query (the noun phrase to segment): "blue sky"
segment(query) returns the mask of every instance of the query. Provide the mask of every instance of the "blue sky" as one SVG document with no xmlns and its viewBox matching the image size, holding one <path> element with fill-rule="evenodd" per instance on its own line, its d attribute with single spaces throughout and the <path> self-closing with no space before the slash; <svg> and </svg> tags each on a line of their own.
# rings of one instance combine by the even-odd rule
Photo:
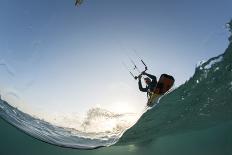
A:
<svg viewBox="0 0 232 155">
<path fill-rule="evenodd" d="M 128 55 L 134 59 L 142 69 L 142 65 L 133 51 L 136 50 L 149 67 L 149 72 L 159 77 L 163 72 L 175 76 L 177 87 L 192 76 L 197 62 L 221 54 L 225 49 L 228 43 L 227 39 L 228 33 L 225 28 L 225 23 L 229 21 L 232 16 L 232 1 L 228 0 L 215 1 L 205 0 L 176 0 L 172 1 L 162 0 L 122 0 L 118 1 L 108 0 L 85 0 L 81 6 L 77 8 L 72 0 L 43 0 L 39 1 L 31 0 L 0 0 L 0 62 L 5 65 L 0 65 L 0 87 L 1 93 L 5 99 L 26 111 L 26 107 L 31 107 L 37 112 L 74 112 L 80 113 L 87 110 L 91 107 L 99 106 L 120 111 L 136 111 L 144 107 L 146 100 L 146 95 L 138 91 L 137 84 L 123 67 L 121 62 L 123 61 L 131 65 L 128 59 Z"/>
</svg>

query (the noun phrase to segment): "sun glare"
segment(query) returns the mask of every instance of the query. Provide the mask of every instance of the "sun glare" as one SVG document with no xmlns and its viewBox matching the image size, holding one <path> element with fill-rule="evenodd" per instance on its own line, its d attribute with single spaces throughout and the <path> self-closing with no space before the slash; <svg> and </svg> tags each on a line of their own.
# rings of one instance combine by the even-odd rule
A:
<svg viewBox="0 0 232 155">
<path fill-rule="evenodd" d="M 130 104 L 126 102 L 120 101 L 122 102 L 118 101 L 116 102 L 114 102 L 106 107 L 106 108 L 115 113 L 121 114 L 128 113 L 136 113 L 137 111 L 135 107 L 134 107 Z"/>
</svg>

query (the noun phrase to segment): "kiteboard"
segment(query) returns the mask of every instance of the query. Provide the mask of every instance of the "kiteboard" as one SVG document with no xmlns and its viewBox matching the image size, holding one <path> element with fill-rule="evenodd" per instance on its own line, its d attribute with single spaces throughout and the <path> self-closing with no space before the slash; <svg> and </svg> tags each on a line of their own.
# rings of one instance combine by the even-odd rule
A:
<svg viewBox="0 0 232 155">
<path fill-rule="evenodd" d="M 154 92 L 150 92 L 150 94 L 149 98 L 147 102 L 147 106 L 151 106 L 150 107 L 154 105 L 158 101 L 160 97 L 164 95 L 173 85 L 175 80 L 173 77 L 173 76 L 166 74 L 162 74 L 160 77 L 158 82 L 154 90 L 152 91 Z"/>
</svg>

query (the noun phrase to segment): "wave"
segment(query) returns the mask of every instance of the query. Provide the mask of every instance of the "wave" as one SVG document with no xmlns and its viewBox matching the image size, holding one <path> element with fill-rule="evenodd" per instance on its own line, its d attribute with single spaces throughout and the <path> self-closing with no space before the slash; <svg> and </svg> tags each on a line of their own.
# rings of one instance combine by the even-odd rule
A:
<svg viewBox="0 0 232 155">
<path fill-rule="evenodd" d="M 70 127 L 59 125 L 60 126 L 48 122 L 38 118 L 32 117 L 31 115 L 27 114 L 12 106 L 5 101 L 1 100 L 0 103 L 0 116 L 9 123 L 35 138 L 54 145 L 71 148 L 86 149 L 92 149 L 111 145 L 117 142 L 120 137 L 125 130 L 129 128 L 132 124 L 128 120 L 128 118 L 133 117 L 133 119 L 136 115 L 132 113 L 118 114 L 99 108 L 93 108 L 88 111 L 87 116 L 81 124 L 80 124 L 78 129 Z"/>
<path fill-rule="evenodd" d="M 134 126 L 125 132 L 116 145 L 141 144 L 146 143 L 146 144 L 156 140 L 160 137 L 193 131 L 205 129 L 229 122 L 232 120 L 232 71 L 232 45 L 231 43 L 224 53 L 216 57 L 214 57 L 205 62 L 198 65 L 193 76 L 182 85 L 162 98 L 156 108 L 151 109 L 146 112 Z"/>
<path fill-rule="evenodd" d="M 87 114 L 87 116 L 81 124 L 79 130 L 69 127 L 63 127 L 49 123 L 43 120 L 31 116 L 10 105 L 7 102 L 0 100 L 0 116 L 5 120 L 33 137 L 58 146 L 82 149 L 92 149 L 105 146 L 116 145 L 142 144 L 151 142 L 162 136 L 170 135 L 209 128 L 215 126 L 228 122 L 232 120 L 232 101 L 232 44 L 230 44 L 225 53 L 216 57 L 212 58 L 205 62 L 198 65 L 193 76 L 182 85 L 163 97 L 155 107 L 144 111 L 144 115 L 128 114 L 117 114 L 103 109 L 97 108 L 90 109 Z M 128 118 L 132 117 L 136 120 L 141 116 L 138 122 L 128 121 Z"/>
</svg>

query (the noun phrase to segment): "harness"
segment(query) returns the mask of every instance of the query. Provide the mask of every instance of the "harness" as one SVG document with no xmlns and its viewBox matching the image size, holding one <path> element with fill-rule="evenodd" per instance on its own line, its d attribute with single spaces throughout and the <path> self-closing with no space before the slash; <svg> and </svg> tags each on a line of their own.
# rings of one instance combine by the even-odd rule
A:
<svg viewBox="0 0 232 155">
<path fill-rule="evenodd" d="M 154 90 L 157 84 L 157 81 L 155 84 L 153 80 L 150 84 L 150 85 L 147 86 L 147 98 L 150 99 L 150 98 L 154 92 Z"/>
</svg>

